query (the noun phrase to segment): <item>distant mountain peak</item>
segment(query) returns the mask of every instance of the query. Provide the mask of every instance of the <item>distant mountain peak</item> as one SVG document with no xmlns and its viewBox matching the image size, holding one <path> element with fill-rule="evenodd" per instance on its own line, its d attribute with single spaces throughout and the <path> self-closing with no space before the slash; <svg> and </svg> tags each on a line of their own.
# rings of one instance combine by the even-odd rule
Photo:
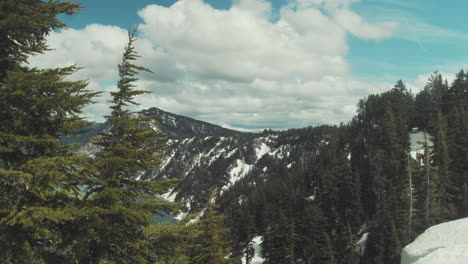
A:
<svg viewBox="0 0 468 264">
<path fill-rule="evenodd" d="M 154 129 L 159 129 L 169 138 L 184 138 L 214 136 L 228 136 L 241 133 L 241 132 L 229 129 L 203 121 L 165 111 L 158 108 L 154 107 L 138 112 L 145 116 L 155 116 L 155 118 L 151 120 L 149 125 Z"/>
</svg>

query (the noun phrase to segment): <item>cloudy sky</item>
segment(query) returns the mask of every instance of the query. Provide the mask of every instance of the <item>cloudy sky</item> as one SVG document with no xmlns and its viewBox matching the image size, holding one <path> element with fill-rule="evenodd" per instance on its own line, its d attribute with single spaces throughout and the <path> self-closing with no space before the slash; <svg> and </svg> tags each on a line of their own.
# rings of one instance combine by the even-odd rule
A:
<svg viewBox="0 0 468 264">
<path fill-rule="evenodd" d="M 75 64 L 85 68 L 72 78 L 89 80 L 89 88 L 103 93 L 96 104 L 86 107 L 86 113 L 90 120 L 101 121 L 108 111 L 109 91 L 116 89 L 117 67 L 127 40 L 127 29 L 139 23 L 139 39 L 135 45 L 141 57 L 137 63 L 150 69 L 155 73 L 140 75 L 139 88 L 150 90 L 151 94 L 137 97 L 139 104 L 133 110 L 155 107 L 227 127 L 245 130 L 256 130 L 265 128 L 280 129 L 346 122 L 354 115 L 357 101 L 369 94 L 390 90 L 400 78 L 415 92 L 423 88 L 429 74 L 438 69 L 450 82 L 454 73 L 468 64 L 468 30 L 465 19 L 468 2 L 461 0 L 442 1 L 436 0 L 189 0 L 74 0 L 86 6 L 80 14 L 61 17 L 71 28 L 49 35 L 48 42 L 53 51 L 30 59 L 31 65 L 39 67 L 51 67 Z"/>
</svg>

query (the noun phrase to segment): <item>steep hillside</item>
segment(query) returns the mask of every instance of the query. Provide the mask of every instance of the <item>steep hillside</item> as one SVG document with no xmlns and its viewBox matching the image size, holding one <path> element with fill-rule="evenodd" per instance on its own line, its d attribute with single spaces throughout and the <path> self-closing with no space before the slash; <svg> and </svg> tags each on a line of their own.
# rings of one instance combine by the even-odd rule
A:
<svg viewBox="0 0 468 264">
<path fill-rule="evenodd" d="M 161 129 L 167 137 L 172 139 L 177 138 L 186 138 L 198 136 L 224 136 L 236 134 L 240 132 L 224 128 L 220 126 L 197 120 L 188 117 L 175 114 L 154 107 L 149 109 L 141 111 L 140 114 L 150 117 L 154 117 L 150 124 L 151 127 Z"/>
<path fill-rule="evenodd" d="M 138 113 L 147 116 L 155 116 L 150 121 L 144 124 L 153 129 L 162 131 L 167 138 L 166 145 L 161 156 L 162 162 L 155 170 L 149 170 L 135 177 L 146 180 L 159 179 L 181 179 L 178 185 L 165 196 L 178 201 L 184 201 L 186 210 L 191 212 L 199 210 L 206 201 L 209 190 L 215 188 L 221 195 L 240 182 L 251 182 L 253 187 L 256 180 L 261 179 L 267 180 L 275 175 L 279 177 L 285 172 L 298 167 L 304 167 L 318 154 L 320 146 L 326 144 L 336 128 L 327 126 L 315 128 L 294 129 L 280 132 L 268 131 L 261 133 L 244 133 L 223 128 L 219 126 L 170 113 L 157 108 L 152 108 Z M 81 143 L 102 132 L 107 128 L 105 124 L 94 124 L 74 140 Z M 88 155 L 93 155 L 97 148 L 89 142 L 81 147 L 80 151 Z M 73 142 L 73 138 L 66 138 L 66 142 Z"/>
<path fill-rule="evenodd" d="M 293 130 L 282 132 L 272 132 L 241 134 L 241 133 L 231 136 L 219 136 L 193 137 L 182 139 L 169 139 L 163 154 L 163 162 L 157 169 L 141 175 L 141 179 L 156 179 L 177 178 L 183 180 L 167 195 L 178 201 L 185 200 L 187 209 L 198 210 L 206 201 L 209 188 L 215 188 L 222 194 L 240 182 L 250 182 L 253 186 L 256 180 L 270 178 L 274 175 L 280 175 L 294 167 L 302 166 L 318 152 L 320 145 L 326 143 L 327 133 L 321 133 L 328 129 L 324 128 Z"/>
</svg>

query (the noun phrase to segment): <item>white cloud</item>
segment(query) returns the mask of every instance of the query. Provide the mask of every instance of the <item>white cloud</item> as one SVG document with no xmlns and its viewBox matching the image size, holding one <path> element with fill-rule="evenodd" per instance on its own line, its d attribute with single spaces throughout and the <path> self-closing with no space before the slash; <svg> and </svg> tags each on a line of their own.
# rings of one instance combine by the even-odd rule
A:
<svg viewBox="0 0 468 264">
<path fill-rule="evenodd" d="M 349 33 L 361 38 L 378 40 L 390 37 L 395 27 L 389 22 L 370 24 L 348 8 L 354 0 L 302 0 L 281 9 L 278 19 L 273 22 L 271 4 L 260 0 L 240 0 L 228 10 L 217 10 L 199 0 L 181 0 L 169 7 L 150 5 L 139 11 L 144 23 L 140 26 L 141 36 L 136 45 L 141 57 L 138 63 L 153 70 L 155 74 L 143 74 L 137 85 L 154 93 L 136 99 L 142 104 L 133 109 L 141 109 L 155 106 L 173 112 L 236 128 L 281 128 L 347 121 L 353 116 L 357 100 L 371 92 L 380 92 L 393 86 L 386 83 L 366 83 L 353 80 L 350 74 L 350 66 L 346 58 L 348 50 L 346 35 Z M 126 31 L 118 27 L 98 25 L 90 25 L 82 30 L 67 30 L 52 34 L 49 38 L 49 45 L 56 49 L 44 56 L 39 56 L 31 60 L 32 65 L 43 67 L 77 64 L 86 68 L 74 78 L 91 79 L 91 89 L 106 92 L 116 87 L 109 82 L 117 79 L 117 68 L 127 37 Z M 106 114 L 108 94 L 99 99 L 99 104 L 88 107 L 89 116 L 99 120 L 99 115 Z M 326 7 L 330 12 L 325 12 L 321 9 Z"/>
<path fill-rule="evenodd" d="M 347 73 L 348 65 L 342 57 L 346 52 L 345 32 L 322 15 L 322 23 L 314 27 L 296 29 L 297 23 L 291 23 L 286 19 L 282 18 L 274 24 L 269 21 L 270 6 L 255 0 L 244 0 L 227 11 L 217 10 L 199 0 L 180 1 L 168 8 L 156 5 L 150 5 L 138 13 L 145 21 L 141 28 L 144 37 L 163 47 L 178 65 L 180 69 L 188 72 L 196 78 L 207 79 L 223 79 L 244 82 L 250 82 L 256 78 L 277 79 L 292 78 L 309 79 L 318 78 L 326 74 L 342 75 Z M 311 19 L 316 20 L 312 15 Z"/>
<path fill-rule="evenodd" d="M 76 64 L 81 67 L 85 67 L 76 77 L 82 79 L 89 79 L 98 82 L 108 81 L 117 78 L 118 74 L 116 65 L 120 62 L 122 52 L 127 39 L 127 31 L 115 26 L 109 26 L 93 24 L 87 26 L 82 30 L 69 29 L 58 32 L 52 32 L 48 38 L 48 44 L 53 50 L 43 55 L 36 56 L 29 59 L 30 64 L 39 67 L 49 67 L 66 66 Z"/>
<path fill-rule="evenodd" d="M 354 35 L 360 38 L 367 39 L 384 39 L 390 37 L 398 26 L 398 23 L 394 22 L 382 22 L 374 24 L 370 24 L 365 22 L 362 17 L 355 13 L 349 10 L 342 9 L 335 11 L 334 16 L 337 23 Z"/>
</svg>

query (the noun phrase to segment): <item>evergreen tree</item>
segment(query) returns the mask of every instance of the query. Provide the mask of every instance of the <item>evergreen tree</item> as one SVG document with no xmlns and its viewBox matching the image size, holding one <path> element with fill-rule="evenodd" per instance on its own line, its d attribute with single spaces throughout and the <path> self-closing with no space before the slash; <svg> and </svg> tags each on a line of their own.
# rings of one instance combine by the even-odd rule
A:
<svg viewBox="0 0 468 264">
<path fill-rule="evenodd" d="M 433 219 L 431 225 L 441 223 L 441 222 L 453 219 L 455 215 L 454 196 L 457 192 L 451 175 L 449 169 L 449 154 L 446 139 L 446 125 L 441 113 L 439 112 L 436 123 L 435 128 L 434 142 L 432 160 L 433 163 L 436 168 L 434 184 L 435 188 L 433 200 L 434 200 L 433 210 L 435 210 L 434 215 L 435 219 Z"/>
<path fill-rule="evenodd" d="M 449 113 L 451 111 L 456 108 L 465 110 L 468 109 L 468 81 L 467 74 L 462 68 L 456 75 L 455 79 L 449 88 L 448 93 L 446 107 L 445 113 Z"/>
<path fill-rule="evenodd" d="M 172 182 L 167 181 L 152 181 L 134 180 L 135 175 L 151 168 L 159 162 L 159 151 L 162 145 L 155 144 L 161 137 L 160 131 L 155 131 L 140 125 L 143 122 L 149 120 L 130 113 L 126 107 L 130 104 L 136 104 L 134 97 L 148 92 L 135 89 L 136 74 L 140 71 L 150 71 L 132 63 L 138 56 L 133 46 L 135 39 L 136 29 L 129 31 L 129 41 L 124 52 L 122 62 L 119 66 L 119 72 L 118 91 L 110 93 L 113 98 L 111 102 L 112 113 L 107 118 L 110 125 L 110 129 L 95 139 L 93 143 L 101 148 L 89 168 L 89 176 L 85 184 L 84 196 L 86 217 L 79 222 L 77 227 L 83 234 L 82 241 L 75 246 L 76 250 L 81 249 L 81 256 L 80 263 L 124 262 L 129 263 L 147 263 L 151 254 L 151 246 L 146 237 L 144 229 L 155 223 L 150 218 L 162 211 L 171 212 L 175 205 L 163 200 L 157 196 L 167 191 Z"/>
<path fill-rule="evenodd" d="M 194 250 L 197 243 L 197 237 L 201 235 L 199 230 L 197 230 L 197 223 L 194 223 L 194 218 L 199 215 L 194 214 L 194 215 L 185 217 L 176 224 L 168 222 L 164 223 L 165 224 L 152 225 L 146 228 L 145 233 L 151 245 L 152 258 L 155 264 L 190 264 L 190 256 Z"/>
<path fill-rule="evenodd" d="M 453 178 L 457 189 L 455 197 L 457 210 L 457 217 L 468 217 L 468 192 L 468 138 L 468 112 L 460 108 L 454 108 L 447 116 L 448 121 L 447 142 L 449 153 L 450 170 L 449 171 Z"/>
<path fill-rule="evenodd" d="M 224 222 L 224 216 L 215 212 L 218 206 L 212 201 L 215 196 L 211 195 L 210 200 L 203 214 L 203 216 L 197 224 L 197 229 L 199 234 L 196 238 L 197 244 L 195 247 L 194 255 L 191 259 L 191 264 L 215 264 L 232 263 L 236 260 L 229 257 L 233 251 L 229 242 L 227 242 L 225 238 L 229 230 L 223 226 Z"/>
<path fill-rule="evenodd" d="M 325 232 L 323 232 L 320 240 L 319 249 L 319 263 L 328 264 L 336 264 L 337 262 L 336 255 L 330 235 Z"/>
<path fill-rule="evenodd" d="M 78 185 L 82 181 L 81 166 L 84 159 L 69 151 L 69 147 L 60 143 L 60 136 L 70 134 L 87 123 L 80 115 L 83 107 L 90 102 L 96 94 L 86 90 L 87 83 L 83 81 L 67 81 L 66 77 L 72 74 L 78 69 L 74 66 L 41 70 L 24 66 L 29 56 L 45 52 L 47 48 L 45 38 L 50 31 L 67 27 L 55 17 L 60 14 L 72 14 L 78 12 L 80 5 L 69 2 L 45 2 L 38 0 L 6 0 L 0 4 L 0 103 L 0 246 L 0 263 L 59 263 L 74 262 L 74 257 L 69 246 L 77 237 L 67 229 L 70 223 L 80 218 Z"/>
<path fill-rule="evenodd" d="M 320 263 L 320 249 L 322 241 L 321 239 L 326 226 L 325 219 L 322 212 L 319 207 L 314 204 L 307 204 L 301 214 L 301 218 L 298 219 L 298 224 L 299 244 L 302 249 L 302 253 L 297 257 L 301 257 L 308 263 Z"/>
<path fill-rule="evenodd" d="M 267 228 L 267 232 L 265 233 L 263 242 L 262 243 L 262 255 L 266 263 L 271 264 L 275 263 L 282 264 L 289 264 L 288 257 L 291 243 L 290 242 L 290 234 L 288 226 L 288 220 L 283 210 L 280 208 L 278 212 L 272 215 Z"/>
<path fill-rule="evenodd" d="M 357 241 L 351 229 L 350 225 L 345 225 L 345 224 L 340 227 L 338 235 L 337 244 L 338 249 L 337 251 L 338 259 L 337 263 L 344 264 L 360 264 L 360 256 L 358 251 L 356 251 L 356 245 Z"/>
</svg>

